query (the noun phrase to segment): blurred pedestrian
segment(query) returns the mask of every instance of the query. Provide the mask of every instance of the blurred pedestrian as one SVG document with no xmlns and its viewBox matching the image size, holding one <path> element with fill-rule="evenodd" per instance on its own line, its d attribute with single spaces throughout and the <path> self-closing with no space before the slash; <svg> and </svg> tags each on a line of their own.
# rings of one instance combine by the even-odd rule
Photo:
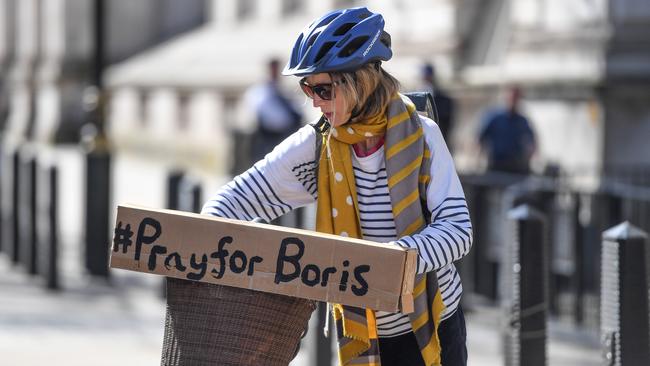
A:
<svg viewBox="0 0 650 366">
<path fill-rule="evenodd" d="M 435 121 L 438 125 L 447 144 L 450 145 L 450 140 L 454 122 L 454 101 L 445 90 L 441 88 L 437 80 L 435 68 L 433 64 L 429 63 L 424 63 L 421 68 L 420 73 L 422 85 L 421 89 L 431 93 L 434 99 L 434 105 Z"/>
<path fill-rule="evenodd" d="M 526 175 L 530 173 L 530 160 L 536 150 L 536 140 L 535 135 L 528 120 L 520 111 L 519 105 L 522 93 L 520 87 L 514 86 L 507 90 L 507 105 L 487 112 L 481 123 L 479 138 L 481 149 L 487 154 L 489 171 Z"/>
<path fill-rule="evenodd" d="M 251 149 L 251 158 L 254 162 L 260 160 L 274 147 L 294 132 L 301 126 L 303 117 L 300 111 L 284 93 L 281 89 L 278 80 L 280 63 L 278 59 L 273 58 L 267 62 L 268 80 L 261 84 L 253 86 L 246 94 L 246 99 L 247 105 L 254 110 L 257 122 L 257 126 L 252 138 Z"/>
<path fill-rule="evenodd" d="M 410 314 L 382 312 L 332 304 L 339 340 L 339 360 L 342 365 L 466 365 L 467 356 L 464 314 L 459 305 L 462 292 L 461 278 L 453 263 L 468 253 L 472 240 L 472 230 L 464 194 L 451 157 L 439 128 L 433 121 L 418 114 L 410 100 L 399 93 L 399 82 L 381 66 L 392 57 L 390 34 L 384 31 L 383 16 L 362 7 L 333 11 L 314 21 L 299 35 L 283 74 L 301 77 L 299 85 L 322 114 L 317 124 L 305 126 L 278 145 L 261 161 L 226 185 L 203 207 L 203 213 L 250 221 L 257 215 L 268 221 L 297 207 L 317 202 L 316 231 L 364 239 L 419 250 L 416 272 L 415 312 Z"/>
</svg>

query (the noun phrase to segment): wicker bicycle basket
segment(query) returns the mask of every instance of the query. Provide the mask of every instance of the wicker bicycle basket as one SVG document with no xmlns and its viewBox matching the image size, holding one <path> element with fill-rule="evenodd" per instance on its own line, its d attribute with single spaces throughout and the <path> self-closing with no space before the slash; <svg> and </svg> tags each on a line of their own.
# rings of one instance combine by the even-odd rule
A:
<svg viewBox="0 0 650 366">
<path fill-rule="evenodd" d="M 287 365 L 295 355 L 311 314 L 315 307 L 312 301 L 292 297 L 212 284 L 167 278 L 167 305 L 161 365 L 166 366 L 205 365 Z"/>
</svg>

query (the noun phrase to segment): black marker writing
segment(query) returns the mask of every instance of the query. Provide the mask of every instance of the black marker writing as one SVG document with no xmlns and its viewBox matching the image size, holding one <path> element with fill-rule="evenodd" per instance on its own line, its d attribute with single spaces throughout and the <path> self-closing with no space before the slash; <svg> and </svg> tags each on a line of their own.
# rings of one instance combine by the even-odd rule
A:
<svg viewBox="0 0 650 366">
<path fill-rule="evenodd" d="M 159 254 L 164 254 L 167 252 L 167 248 L 163 246 L 159 245 L 154 245 L 152 248 L 149 256 L 148 265 L 149 270 L 152 271 L 155 269 L 156 265 L 156 255 Z"/>
<path fill-rule="evenodd" d="M 151 244 L 160 236 L 162 232 L 160 222 L 152 218 L 146 217 L 141 221 L 139 225 L 138 230 L 136 241 L 136 247 L 134 259 L 139 262 L 142 244 Z M 148 226 L 152 228 L 155 232 L 151 235 L 145 235 L 145 232 Z"/>
<path fill-rule="evenodd" d="M 196 254 L 192 254 L 190 261 L 190 266 L 194 269 L 199 270 L 199 273 L 188 273 L 187 276 L 188 279 L 197 281 L 203 278 L 206 272 L 207 268 L 207 262 L 208 258 L 206 254 L 203 254 L 201 258 L 202 260 L 199 264 L 196 260 Z"/>
<path fill-rule="evenodd" d="M 114 231 L 113 251 L 118 252 L 121 245 L 122 247 L 122 253 L 126 253 L 129 246 L 133 244 L 131 238 L 133 235 L 130 224 L 127 224 L 125 228 L 122 228 L 123 223 L 120 221 Z"/>
<path fill-rule="evenodd" d="M 367 281 L 363 278 L 362 274 L 370 271 L 370 265 L 359 265 L 354 270 L 354 276 L 356 280 L 362 287 L 357 287 L 356 285 L 352 285 L 352 291 L 355 295 L 360 296 L 365 295 L 368 291 L 368 285 Z"/>
<path fill-rule="evenodd" d="M 319 284 L 323 287 L 327 287 L 330 275 L 337 273 L 336 267 L 327 267 L 322 270 L 315 264 L 307 264 L 302 267 L 300 261 L 304 254 L 305 244 L 299 239 L 294 237 L 290 237 L 282 240 L 276 263 L 275 279 L 274 281 L 277 285 L 281 282 L 289 282 L 299 277 L 302 283 L 308 286 L 313 287 Z M 351 286 L 353 294 L 357 296 L 364 296 L 368 291 L 368 283 L 362 275 L 370 271 L 370 265 L 360 265 L 354 268 L 354 278 L 359 285 L 354 284 Z M 339 285 L 339 291 L 344 292 L 348 289 L 349 273 L 347 269 L 342 270 Z M 345 269 L 350 266 L 349 260 L 344 260 L 342 264 Z M 290 252 L 295 252 L 295 254 L 287 254 Z M 289 249 L 294 246 L 296 249 Z"/>
<path fill-rule="evenodd" d="M 185 271 L 187 267 L 182 264 L 182 262 L 180 254 L 176 252 L 173 252 L 166 257 L 164 264 L 166 268 L 166 269 L 170 270 L 172 269 L 171 260 L 175 261 L 173 267 L 175 268 L 179 271 L 183 272 Z"/>
<path fill-rule="evenodd" d="M 255 264 L 264 262 L 261 256 L 249 256 L 242 250 L 229 251 L 224 247 L 233 243 L 233 236 L 224 236 L 219 239 L 216 250 L 210 253 L 202 253 L 172 252 L 168 254 L 168 247 L 163 244 L 156 242 L 162 234 L 161 222 L 146 216 L 139 224 L 135 241 L 134 261 L 139 261 L 143 250 L 143 245 L 151 245 L 148 251 L 143 251 L 148 254 L 147 263 L 148 270 L 154 272 L 159 262 L 163 264 L 167 271 L 175 270 L 184 274 L 187 279 L 201 281 L 208 272 L 215 279 L 222 279 L 228 269 L 234 274 L 245 274 L 252 277 L 255 272 Z M 355 296 L 365 296 L 369 289 L 369 285 L 364 275 L 370 271 L 370 265 L 365 264 L 350 268 L 350 260 L 342 260 L 342 268 L 332 266 L 323 268 L 313 263 L 304 263 L 305 243 L 297 237 L 288 237 L 281 240 L 276 263 L 274 282 L 278 284 L 297 280 L 310 287 L 322 286 L 320 287 L 337 286 L 339 291 L 344 292 L 350 289 Z M 121 251 L 126 254 L 133 243 L 131 225 L 120 221 L 115 229 L 113 244 L 113 252 Z M 341 273 L 340 278 L 332 276 L 337 273 Z M 351 271 L 354 279 L 350 279 Z M 187 264 L 189 255 L 189 267 Z"/>
<path fill-rule="evenodd" d="M 277 257 L 274 283 L 278 284 L 281 282 L 288 282 L 296 278 L 300 275 L 300 265 L 299 261 L 304 252 L 304 243 L 299 239 L 294 237 L 290 237 L 282 240 L 278 257 Z M 287 249 L 289 245 L 294 245 L 298 248 L 298 253 L 291 256 L 287 255 Z M 291 264 L 294 268 L 293 272 L 286 274 L 284 272 L 285 263 Z"/>
<path fill-rule="evenodd" d="M 232 243 L 233 239 L 229 236 L 224 236 L 218 241 L 217 251 L 210 254 L 210 258 L 218 259 L 219 264 L 217 268 L 211 270 L 211 273 L 216 274 L 216 276 L 213 275 L 217 280 L 223 277 L 225 270 L 225 258 L 229 255 L 228 251 L 224 249 L 224 245 Z"/>
</svg>

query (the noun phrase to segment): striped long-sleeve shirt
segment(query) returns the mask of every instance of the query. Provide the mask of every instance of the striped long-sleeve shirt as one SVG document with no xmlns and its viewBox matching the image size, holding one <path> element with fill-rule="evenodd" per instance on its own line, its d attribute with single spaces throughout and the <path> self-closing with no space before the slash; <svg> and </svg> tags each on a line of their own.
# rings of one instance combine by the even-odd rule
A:
<svg viewBox="0 0 650 366">
<path fill-rule="evenodd" d="M 468 254 L 472 241 L 472 230 L 464 195 L 449 152 L 438 127 L 432 120 L 422 117 L 425 140 L 431 152 L 431 180 L 427 188 L 427 207 L 431 213 L 431 223 L 419 233 L 397 239 L 388 190 L 383 147 L 367 157 L 358 157 L 352 152 L 353 163 L 362 231 L 364 239 L 380 242 L 388 242 L 405 247 L 416 248 L 418 252 L 417 273 L 436 271 L 441 292 L 446 309 L 443 315 L 443 320 L 453 314 L 459 303 L 463 287 L 453 262 Z M 215 196 L 204 205 L 202 212 L 223 217 L 245 220 L 261 217 L 269 221 L 296 208 L 315 202 L 317 198 L 316 155 L 316 132 L 311 126 L 304 126 L 280 144 L 263 159 L 220 189 Z M 378 333 L 380 337 L 397 336 L 411 330 L 407 315 L 377 312 Z"/>
</svg>

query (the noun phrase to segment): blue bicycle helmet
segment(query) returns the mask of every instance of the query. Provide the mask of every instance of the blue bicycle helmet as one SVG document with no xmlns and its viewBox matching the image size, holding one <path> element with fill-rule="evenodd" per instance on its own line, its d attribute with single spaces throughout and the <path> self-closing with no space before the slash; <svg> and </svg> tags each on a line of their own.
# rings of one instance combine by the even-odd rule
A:
<svg viewBox="0 0 650 366">
<path fill-rule="evenodd" d="M 381 14 L 370 12 L 366 7 L 359 7 L 333 11 L 314 21 L 301 33 L 295 43 L 288 63 L 282 73 L 288 75 L 303 76 L 316 73 L 352 71 L 370 62 L 389 60 L 392 56 L 390 46 L 390 35 L 384 31 L 384 20 Z"/>
</svg>

